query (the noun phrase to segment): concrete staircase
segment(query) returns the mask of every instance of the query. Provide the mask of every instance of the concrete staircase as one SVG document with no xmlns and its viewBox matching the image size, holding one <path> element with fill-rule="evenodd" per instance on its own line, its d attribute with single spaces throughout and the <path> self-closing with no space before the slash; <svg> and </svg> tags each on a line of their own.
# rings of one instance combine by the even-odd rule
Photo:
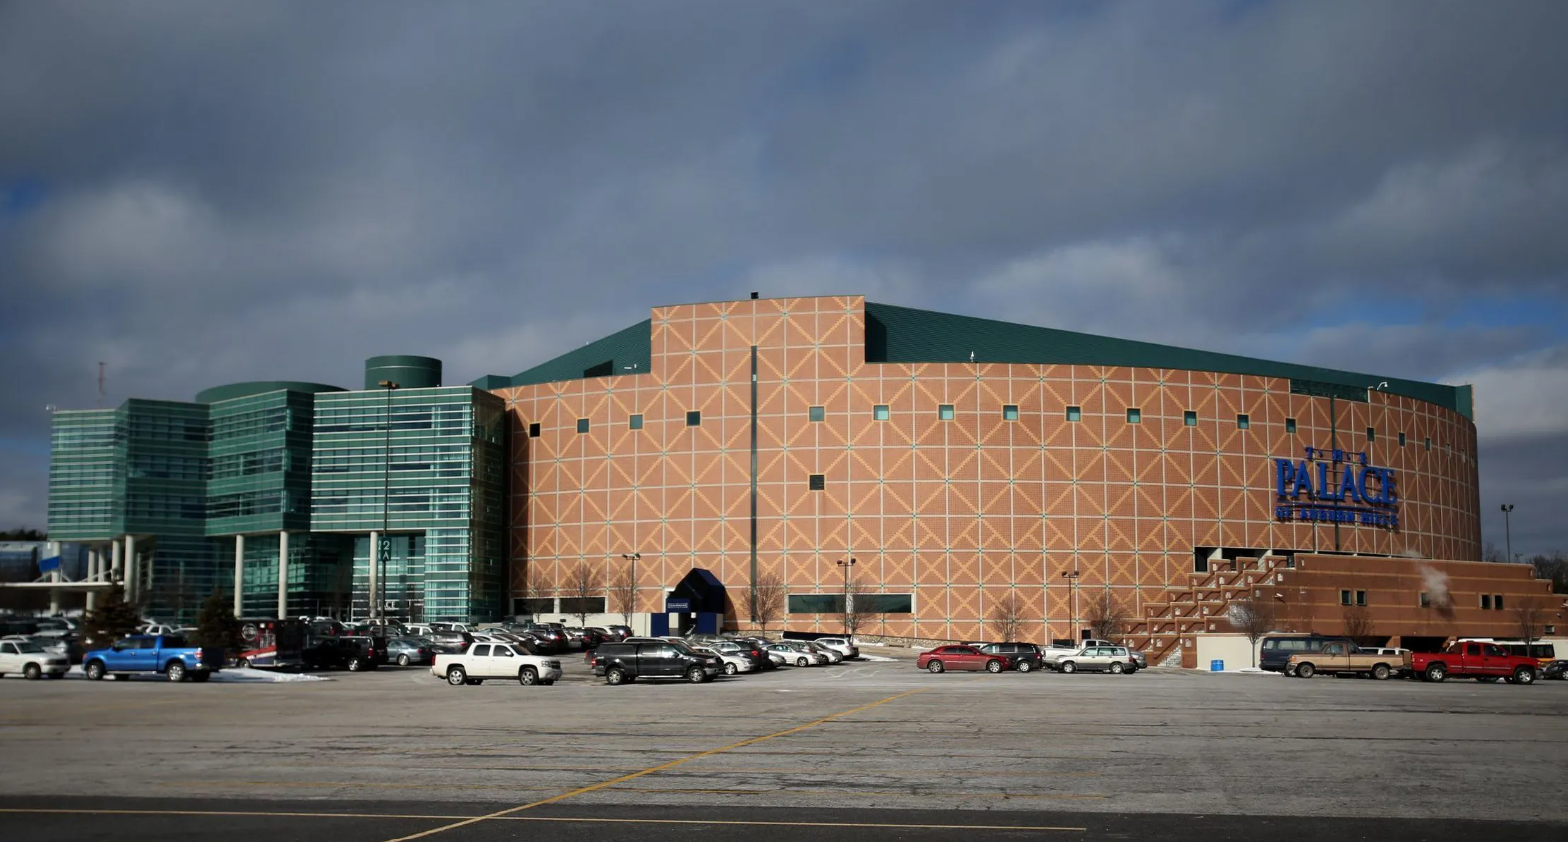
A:
<svg viewBox="0 0 1568 842">
<path fill-rule="evenodd" d="M 1217 561 L 1208 573 L 1190 574 L 1187 586 L 1166 589 L 1164 602 L 1145 605 L 1143 618 L 1132 622 L 1122 637 L 1131 646 L 1145 652 L 1151 665 L 1178 665 L 1183 657 L 1183 637 L 1210 630 L 1209 623 L 1214 621 L 1216 632 L 1233 630 L 1227 621 L 1231 601 L 1247 598 L 1255 590 L 1281 588 L 1288 573 L 1283 557 L 1266 556 L 1261 558 L 1239 558 L 1235 562 Z"/>
</svg>

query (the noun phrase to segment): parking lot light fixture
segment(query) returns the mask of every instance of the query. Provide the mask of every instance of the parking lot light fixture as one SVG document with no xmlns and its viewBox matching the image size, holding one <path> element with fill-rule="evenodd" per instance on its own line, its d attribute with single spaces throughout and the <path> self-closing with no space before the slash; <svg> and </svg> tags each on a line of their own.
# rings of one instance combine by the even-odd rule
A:
<svg viewBox="0 0 1568 842">
<path fill-rule="evenodd" d="M 379 574 L 375 577 L 377 588 L 370 595 L 371 602 L 370 619 L 384 618 L 384 603 L 385 581 L 390 554 L 390 453 L 392 418 L 392 392 L 401 387 L 397 382 L 382 379 L 378 385 L 385 390 L 386 398 L 384 420 L 383 528 L 380 536 L 380 546 L 372 548 L 374 554 L 369 563 L 375 565 Z"/>
<path fill-rule="evenodd" d="M 1071 615 L 1070 624 L 1070 633 L 1076 644 L 1079 637 L 1077 629 L 1078 625 L 1077 606 L 1077 583 L 1080 573 L 1077 569 L 1070 571 L 1063 571 L 1062 577 L 1068 579 L 1071 587 L 1070 596 Z"/>
<path fill-rule="evenodd" d="M 842 568 L 844 576 L 843 595 L 843 619 L 844 633 L 846 637 L 850 635 L 850 631 L 848 625 L 850 608 L 849 604 L 848 583 L 851 568 L 857 563 L 856 559 L 852 557 L 847 560 L 838 560 L 836 564 Z"/>
</svg>

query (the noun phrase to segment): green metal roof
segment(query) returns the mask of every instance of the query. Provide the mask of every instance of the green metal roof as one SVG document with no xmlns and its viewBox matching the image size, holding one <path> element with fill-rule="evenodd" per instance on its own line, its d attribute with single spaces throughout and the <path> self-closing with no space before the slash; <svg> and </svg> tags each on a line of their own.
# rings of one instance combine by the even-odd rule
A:
<svg viewBox="0 0 1568 842">
<path fill-rule="evenodd" d="M 866 302 L 866 362 L 871 363 L 962 363 L 971 360 L 990 363 L 1086 365 L 1209 371 L 1291 379 L 1293 391 L 1365 401 L 1372 387 L 1444 407 L 1473 419 L 1472 387 L 1452 386 L 1232 355 L 876 303 Z M 513 376 L 487 375 L 472 382 L 476 388 L 491 389 L 620 374 L 631 366 L 646 372 L 651 356 L 651 320 L 646 320 Z"/>
<path fill-rule="evenodd" d="M 1473 418 L 1471 386 L 1458 387 L 1238 356 L 1060 330 L 867 302 L 867 363 L 968 363 L 972 351 L 976 362 L 1032 364 L 1066 364 L 1210 371 L 1309 381 L 1302 385 L 1327 384 L 1360 394 L 1364 401 L 1366 390 L 1381 386 L 1381 390 L 1442 406 Z"/>
<path fill-rule="evenodd" d="M 341 387 L 323 384 L 292 381 L 256 381 L 230 384 L 208 388 L 198 393 L 195 398 L 196 403 L 208 404 L 283 390 L 310 393 L 344 391 Z"/>
</svg>

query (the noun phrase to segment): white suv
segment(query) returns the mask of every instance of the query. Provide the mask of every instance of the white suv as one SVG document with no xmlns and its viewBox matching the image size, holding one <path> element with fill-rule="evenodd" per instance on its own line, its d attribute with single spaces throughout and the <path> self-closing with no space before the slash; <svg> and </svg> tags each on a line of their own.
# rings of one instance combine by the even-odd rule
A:
<svg viewBox="0 0 1568 842">
<path fill-rule="evenodd" d="M 1079 671 L 1104 671 L 1116 674 L 1131 673 L 1137 670 L 1136 662 L 1127 647 L 1111 645 L 1085 646 L 1075 654 L 1059 656 L 1055 662 L 1055 669 L 1062 673 L 1073 673 Z"/>
<path fill-rule="evenodd" d="M 837 651 L 846 659 L 859 658 L 859 649 L 850 638 L 836 637 L 826 637 L 811 641 L 819 646 Z"/>
</svg>

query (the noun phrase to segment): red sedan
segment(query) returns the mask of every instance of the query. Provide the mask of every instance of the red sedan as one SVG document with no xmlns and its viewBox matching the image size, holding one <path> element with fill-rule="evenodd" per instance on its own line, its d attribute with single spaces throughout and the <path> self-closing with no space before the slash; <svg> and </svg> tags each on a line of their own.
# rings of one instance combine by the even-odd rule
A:
<svg viewBox="0 0 1568 842">
<path fill-rule="evenodd" d="M 940 673 L 950 669 L 955 670 L 983 670 L 993 673 L 999 673 L 1011 667 L 1011 658 L 1004 654 L 991 654 L 985 653 L 974 647 L 962 645 L 949 645 L 940 647 L 920 654 L 917 659 L 917 667 L 935 673 Z"/>
</svg>

